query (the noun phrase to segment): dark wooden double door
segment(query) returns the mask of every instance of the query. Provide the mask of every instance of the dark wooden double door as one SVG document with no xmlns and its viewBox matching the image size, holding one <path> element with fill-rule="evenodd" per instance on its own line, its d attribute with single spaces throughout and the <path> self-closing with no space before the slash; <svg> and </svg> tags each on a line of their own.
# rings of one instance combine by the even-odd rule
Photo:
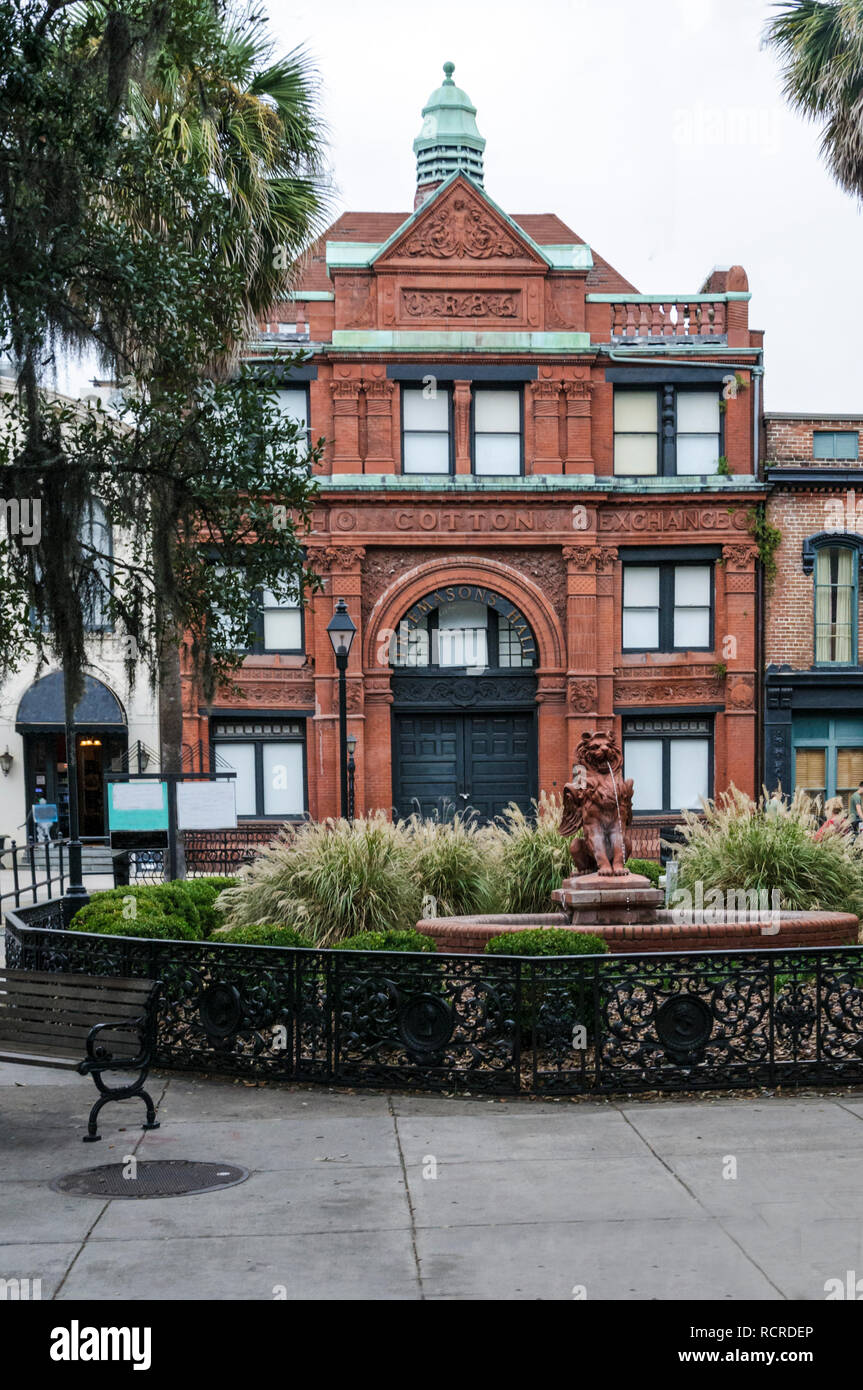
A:
<svg viewBox="0 0 863 1390">
<path fill-rule="evenodd" d="M 534 710 L 524 712 L 472 714 L 451 713 L 435 714 L 394 713 L 393 768 L 394 808 L 400 818 L 419 810 L 425 816 L 451 814 L 453 806 L 457 811 L 472 811 L 483 824 L 491 821 L 512 801 L 529 814 L 532 798 L 536 796 L 536 726 Z"/>
</svg>

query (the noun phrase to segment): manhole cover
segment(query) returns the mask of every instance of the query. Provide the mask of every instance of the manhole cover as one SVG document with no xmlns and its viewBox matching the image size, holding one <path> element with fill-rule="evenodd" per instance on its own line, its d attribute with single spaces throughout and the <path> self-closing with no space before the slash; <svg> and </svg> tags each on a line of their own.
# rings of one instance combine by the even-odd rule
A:
<svg viewBox="0 0 863 1390">
<path fill-rule="evenodd" d="M 166 1160 L 137 1161 L 133 1167 L 128 1163 L 115 1163 L 73 1173 L 54 1180 L 50 1185 L 52 1189 L 64 1194 L 119 1199 L 142 1199 L 197 1194 L 239 1184 L 248 1178 L 250 1171 L 237 1165 L 176 1159 Z"/>
</svg>

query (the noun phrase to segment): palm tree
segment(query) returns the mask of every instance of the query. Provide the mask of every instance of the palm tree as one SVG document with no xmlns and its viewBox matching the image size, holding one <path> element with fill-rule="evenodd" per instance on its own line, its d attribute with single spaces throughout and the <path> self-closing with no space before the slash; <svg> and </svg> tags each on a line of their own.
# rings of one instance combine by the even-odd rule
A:
<svg viewBox="0 0 863 1390">
<path fill-rule="evenodd" d="M 824 123 L 821 141 L 821 151 L 836 181 L 849 192 L 863 199 L 863 0 L 793 0 L 767 25 L 766 40 L 780 55 L 785 95 L 790 104 L 814 120 Z"/>
<path fill-rule="evenodd" d="M 223 195 L 228 216 L 198 220 L 179 206 L 166 235 L 183 235 L 190 246 L 205 246 L 224 265 L 239 270 L 245 325 L 210 370 L 229 372 L 243 337 L 253 332 L 256 320 L 294 283 L 304 252 L 323 229 L 329 198 L 322 165 L 323 131 L 316 109 L 316 79 L 306 54 L 300 48 L 274 61 L 263 15 L 252 11 L 233 19 L 217 13 L 207 0 L 200 0 L 205 24 L 211 16 L 210 44 L 191 59 L 166 36 L 161 52 L 143 81 L 130 84 L 129 121 L 134 133 L 147 136 L 161 159 L 187 166 L 206 176 Z M 159 671 L 160 736 L 163 771 L 180 771 L 182 763 L 181 633 L 168 622 L 161 624 Z M 153 544 L 154 585 L 157 601 L 171 593 L 171 527 L 159 525 Z M 170 480 L 165 480 L 153 500 L 153 515 L 163 519 L 175 515 Z M 145 200 L 139 208 L 122 208 L 123 216 L 153 232 L 152 211 Z M 151 364 L 150 387 L 157 390 L 158 363 Z"/>
<path fill-rule="evenodd" d="M 213 36 L 209 52 L 190 61 L 171 48 L 170 37 L 144 82 L 130 85 L 130 114 L 133 128 L 150 133 L 157 154 L 205 173 L 223 191 L 232 214 L 228 235 L 219 236 L 219 228 L 185 225 L 190 242 L 213 237 L 213 249 L 225 264 L 241 267 L 250 323 L 290 287 L 305 250 L 323 228 L 329 199 L 322 164 L 324 130 L 316 110 L 317 80 L 307 54 L 300 48 L 274 60 L 264 16 L 254 11 L 235 18 L 212 16 Z M 210 11 L 209 0 L 201 0 L 203 10 Z"/>
</svg>

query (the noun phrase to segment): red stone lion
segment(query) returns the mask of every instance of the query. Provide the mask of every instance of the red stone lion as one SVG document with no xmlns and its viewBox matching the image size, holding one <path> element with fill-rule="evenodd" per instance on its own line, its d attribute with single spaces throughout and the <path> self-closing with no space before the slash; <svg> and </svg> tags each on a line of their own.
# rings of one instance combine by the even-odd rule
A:
<svg viewBox="0 0 863 1390">
<path fill-rule="evenodd" d="M 563 814 L 559 832 L 566 837 L 583 831 L 583 838 L 573 838 L 569 847 L 577 873 L 605 876 L 623 876 L 628 874 L 624 861 L 630 857 L 633 781 L 621 777 L 623 757 L 612 733 L 592 732 L 584 735 L 577 748 L 573 782 L 566 785 L 563 792 Z"/>
</svg>

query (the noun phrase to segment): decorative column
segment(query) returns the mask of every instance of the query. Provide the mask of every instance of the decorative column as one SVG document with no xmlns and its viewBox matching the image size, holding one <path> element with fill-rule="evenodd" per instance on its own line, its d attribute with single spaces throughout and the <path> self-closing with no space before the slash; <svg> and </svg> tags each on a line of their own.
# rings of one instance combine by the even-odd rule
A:
<svg viewBox="0 0 863 1390">
<path fill-rule="evenodd" d="M 363 383 L 366 402 L 367 432 L 367 448 L 364 467 L 364 471 L 370 473 L 393 474 L 395 470 L 393 447 L 393 405 L 394 383 L 382 375 L 373 379 L 364 379 Z M 383 374 L 386 368 L 375 369 Z"/>
<path fill-rule="evenodd" d="M 307 759 L 310 815 L 315 819 L 339 815 L 338 680 L 334 652 L 325 630 L 339 598 L 344 598 L 351 618 L 357 630 L 350 652 L 347 676 L 348 733 L 355 733 L 358 739 L 356 754 L 356 813 L 361 815 L 365 805 L 363 780 L 365 763 L 362 658 L 361 564 L 366 552 L 363 547 L 329 545 L 307 547 L 309 565 L 324 581 L 324 589 L 313 596 L 310 606 L 307 647 L 314 660 L 315 713 L 312 736 L 307 739 Z"/>
<path fill-rule="evenodd" d="M 561 392 L 561 381 L 543 379 L 530 383 L 530 391 L 532 399 L 534 428 L 534 445 L 531 471 L 535 473 L 559 474 L 563 472 L 563 464 L 560 454 L 560 418 L 559 411 Z"/>
<path fill-rule="evenodd" d="M 600 726 L 600 687 L 602 624 L 598 594 L 599 567 L 603 551 L 588 540 L 584 545 L 564 547 L 562 554 L 567 566 L 567 758 L 570 772 L 575 747 L 582 733 Z"/>
<path fill-rule="evenodd" d="M 566 447 L 565 472 L 569 474 L 594 474 L 594 464 L 592 453 L 591 408 L 592 383 L 587 378 L 565 382 L 563 387 L 566 400 Z"/>
<path fill-rule="evenodd" d="M 359 398 L 361 383 L 359 377 L 347 376 L 334 379 L 330 387 L 333 405 L 333 473 L 360 473 L 362 469 L 359 444 Z M 339 371 L 350 372 L 352 368 L 344 367 Z"/>
<path fill-rule="evenodd" d="M 756 690 L 755 647 L 753 615 L 755 611 L 757 546 L 746 543 L 723 545 L 723 564 L 716 569 L 724 575 L 725 631 L 715 633 L 715 646 L 720 659 L 727 668 L 725 680 L 725 714 L 716 719 L 724 724 L 725 744 L 724 768 L 720 766 L 720 741 L 717 730 L 716 784 L 723 787 L 732 783 L 750 795 L 754 795 L 760 782 L 760 770 L 753 767 L 752 751 L 756 746 Z"/>
<path fill-rule="evenodd" d="M 454 381 L 454 423 L 455 445 L 455 474 L 469 475 L 471 471 L 470 442 L 470 424 L 471 382 L 462 380 Z"/>
</svg>

